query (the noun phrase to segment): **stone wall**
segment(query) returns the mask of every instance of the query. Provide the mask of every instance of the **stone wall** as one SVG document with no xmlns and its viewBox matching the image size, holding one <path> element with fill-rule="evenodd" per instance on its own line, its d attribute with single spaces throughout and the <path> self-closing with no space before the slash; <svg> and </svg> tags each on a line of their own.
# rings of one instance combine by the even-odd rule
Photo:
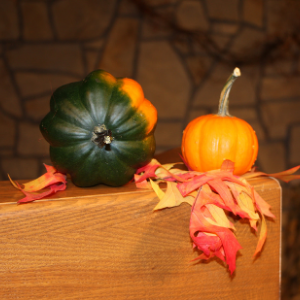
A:
<svg viewBox="0 0 300 300">
<path fill-rule="evenodd" d="M 43 172 L 43 162 L 50 163 L 48 156 L 48 146 L 41 136 L 38 127 L 40 121 L 49 109 L 49 100 L 52 93 L 60 85 L 81 79 L 94 69 L 103 68 L 117 77 L 131 77 L 140 82 L 148 99 L 157 107 L 159 119 L 156 132 L 157 152 L 180 146 L 182 132 L 188 122 L 197 116 L 216 112 L 220 93 L 223 85 L 235 66 L 239 66 L 243 76 L 235 82 L 230 98 L 230 114 L 244 119 L 252 125 L 257 134 L 260 146 L 257 166 L 265 172 L 277 172 L 300 163 L 300 112 L 299 19 L 299 3 L 295 0 L 111 0 L 0 0 L 0 179 L 5 180 L 8 172 L 14 179 L 27 179 L 36 177 Z"/>
<path fill-rule="evenodd" d="M 300 163 L 300 143 L 298 137 L 300 133 L 300 105 L 299 48 L 290 36 L 284 43 L 281 39 L 287 34 L 291 35 L 294 24 L 286 21 L 293 11 L 287 8 L 284 0 L 227 0 L 225 6 L 221 0 L 200 1 L 150 0 L 145 1 L 129 0 L 84 0 L 50 0 L 46 1 L 26 0 L 2 0 L 0 4 L 0 124 L 1 179 L 6 178 L 7 171 L 15 178 L 33 178 L 43 170 L 42 162 L 48 162 L 48 146 L 39 134 L 38 125 L 42 117 L 48 112 L 51 93 L 60 85 L 81 79 L 92 70 L 102 68 L 119 77 L 132 77 L 142 84 L 147 98 L 151 100 L 158 109 L 159 119 L 156 132 L 157 152 L 180 146 L 182 131 L 188 122 L 199 115 L 216 112 L 220 93 L 225 81 L 236 65 L 241 68 L 242 76 L 234 85 L 230 99 L 230 113 L 246 120 L 253 126 L 259 139 L 260 147 L 257 164 L 263 171 L 276 172 Z"/>
</svg>

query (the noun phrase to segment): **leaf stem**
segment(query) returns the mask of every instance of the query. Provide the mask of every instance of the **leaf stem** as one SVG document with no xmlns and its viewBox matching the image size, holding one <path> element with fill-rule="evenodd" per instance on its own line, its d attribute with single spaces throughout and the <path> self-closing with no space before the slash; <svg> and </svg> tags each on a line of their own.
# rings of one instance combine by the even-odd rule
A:
<svg viewBox="0 0 300 300">
<path fill-rule="evenodd" d="M 241 73 L 239 68 L 235 68 L 233 72 L 227 80 L 226 84 L 224 86 L 220 96 L 219 106 L 218 115 L 221 116 L 231 116 L 228 111 L 229 95 L 230 91 L 235 80 L 240 76 L 241 76 Z"/>
</svg>

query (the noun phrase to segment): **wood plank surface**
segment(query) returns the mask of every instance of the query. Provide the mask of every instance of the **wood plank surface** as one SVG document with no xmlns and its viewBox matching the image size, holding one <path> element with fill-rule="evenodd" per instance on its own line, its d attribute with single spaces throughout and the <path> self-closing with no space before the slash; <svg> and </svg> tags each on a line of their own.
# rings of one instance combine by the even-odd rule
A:
<svg viewBox="0 0 300 300">
<path fill-rule="evenodd" d="M 152 212 L 158 200 L 153 191 L 137 189 L 132 183 L 120 188 L 111 188 L 101 185 L 91 188 L 77 188 L 69 182 L 67 190 L 56 194 L 49 199 L 23 205 L 17 205 L 16 201 L 22 198 L 22 194 L 11 186 L 9 182 L 0 182 L 0 299 L 50 299 L 54 300 L 75 299 L 108 299 L 150 300 L 237 299 L 279 299 L 280 281 L 281 188 L 277 181 L 271 178 L 261 178 L 250 181 L 256 190 L 272 207 L 272 211 L 276 217 L 275 221 L 268 220 L 268 237 L 262 253 L 255 261 L 252 257 L 259 237 L 250 228 L 248 223 L 237 218 L 231 218 L 237 230 L 236 236 L 243 248 L 239 253 L 237 259 L 237 269 L 232 277 L 223 262 L 213 259 L 208 262 L 190 262 L 200 254 L 193 250 L 189 232 L 190 206 L 184 203 L 179 207 Z M 157 156 L 161 162 L 175 161 L 177 153 L 173 152 Z"/>
</svg>

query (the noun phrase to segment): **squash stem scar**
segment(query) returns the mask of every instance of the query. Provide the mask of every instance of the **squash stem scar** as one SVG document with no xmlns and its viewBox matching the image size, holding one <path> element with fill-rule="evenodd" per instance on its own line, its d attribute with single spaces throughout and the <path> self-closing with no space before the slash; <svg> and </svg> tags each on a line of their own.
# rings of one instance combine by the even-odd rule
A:
<svg viewBox="0 0 300 300">
<path fill-rule="evenodd" d="M 97 126 L 95 126 L 93 131 L 91 141 L 96 144 L 100 148 L 106 145 L 109 145 L 114 139 L 113 135 L 112 137 L 112 132 L 109 128 L 108 130 L 104 124 L 100 125 L 100 124 Z"/>
</svg>

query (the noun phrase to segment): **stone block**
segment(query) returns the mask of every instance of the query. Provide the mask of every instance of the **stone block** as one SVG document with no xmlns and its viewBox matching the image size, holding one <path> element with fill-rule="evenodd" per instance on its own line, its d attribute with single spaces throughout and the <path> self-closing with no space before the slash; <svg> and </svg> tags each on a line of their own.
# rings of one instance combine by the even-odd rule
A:
<svg viewBox="0 0 300 300">
<path fill-rule="evenodd" d="M 141 42 L 141 44 L 137 78 L 144 90 L 145 96 L 156 106 L 160 118 L 181 118 L 185 115 L 187 102 L 190 95 L 190 82 L 185 70 L 179 58 L 168 42 L 164 41 Z"/>
<path fill-rule="evenodd" d="M 265 64 L 264 73 L 265 75 L 270 76 L 279 76 L 277 77 L 284 76 L 288 76 L 291 74 L 294 63 L 292 59 L 287 58 L 283 58 L 279 56 L 276 60 L 268 62 Z"/>
<path fill-rule="evenodd" d="M 20 155 L 41 156 L 45 156 L 49 155 L 49 145 L 44 139 L 41 133 L 40 132 L 38 124 L 33 124 L 26 122 L 20 122 L 18 130 L 19 130 L 18 137 L 17 153 Z"/>
<path fill-rule="evenodd" d="M 87 50 L 98 50 L 98 51 L 103 48 L 105 41 L 104 39 L 100 38 L 101 39 L 96 39 L 92 41 L 86 42 L 84 44 L 84 49 Z"/>
<path fill-rule="evenodd" d="M 16 126 L 15 121 L 10 118 L 2 113 L 1 111 L 0 113 L 0 147 L 13 147 L 15 142 L 16 128 Z"/>
<path fill-rule="evenodd" d="M 15 77 L 21 93 L 23 97 L 28 97 L 48 93 L 51 95 L 56 89 L 62 85 L 81 80 L 79 76 L 78 77 L 65 75 L 55 74 L 50 74 L 27 72 L 16 72 Z"/>
<path fill-rule="evenodd" d="M 210 107 L 214 109 L 214 112 L 217 112 L 221 92 L 225 84 L 227 79 L 232 73 L 234 68 L 225 64 L 219 63 L 212 71 L 210 75 L 206 78 L 204 83 L 199 88 L 195 95 L 194 102 L 193 104 L 196 106 Z M 245 105 L 254 104 L 256 101 L 255 91 L 256 85 L 256 78 L 252 69 L 245 68 L 241 70 L 242 76 L 238 78 L 234 84 L 230 93 L 229 100 L 229 112 L 230 110 L 230 105 Z"/>
<path fill-rule="evenodd" d="M 52 6 L 53 16 L 55 26 L 58 38 L 61 40 L 87 40 L 102 36 L 110 24 L 114 13 L 116 2 L 115 0 L 87 0 L 83 1 L 79 0 L 63 0 L 61 1 L 55 1 Z"/>
<path fill-rule="evenodd" d="M 22 110 L 21 105 L 19 99 L 12 82 L 11 79 L 10 74 L 4 63 L 4 62 L 1 58 L 0 61 L 0 88 L 1 94 L 0 101 L 0 105 L 3 110 L 19 118 L 22 114 Z"/>
<path fill-rule="evenodd" d="M 251 107 L 241 107 L 243 108 L 237 107 L 231 107 L 229 111 L 231 115 L 242 119 L 248 122 L 252 121 L 257 120 L 257 113 L 255 109 Z"/>
<path fill-rule="evenodd" d="M 266 125 L 269 134 L 271 138 L 285 138 L 287 133 L 287 129 L 289 125 L 295 123 L 300 122 L 300 113 L 299 115 L 300 107 L 300 101 L 282 101 L 280 102 L 266 102 L 261 104 L 260 108 L 264 123 Z"/>
<path fill-rule="evenodd" d="M 250 28 L 245 27 L 243 30 L 241 30 L 234 40 L 230 48 L 230 52 L 234 54 L 234 55 L 238 55 L 245 58 L 246 56 L 252 57 L 255 55 L 260 55 L 263 46 L 265 41 L 265 34 L 261 31 Z"/>
<path fill-rule="evenodd" d="M 98 69 L 98 65 L 100 53 L 100 51 L 94 50 L 85 50 L 85 59 L 86 63 L 87 73 L 89 73 L 97 69 Z"/>
<path fill-rule="evenodd" d="M 114 24 L 113 28 L 111 29 L 109 38 L 104 50 L 101 61 L 100 60 L 99 68 L 107 71 L 116 77 L 133 77 L 133 62 L 135 54 L 138 30 L 139 20 L 132 18 L 119 18 Z"/>
<path fill-rule="evenodd" d="M 179 147 L 181 145 L 182 133 L 183 132 L 182 123 L 178 121 L 173 121 L 167 122 L 159 121 L 156 128 L 155 134 L 156 144 L 158 148 L 162 148 L 161 147 L 170 149 L 173 148 Z"/>
<path fill-rule="evenodd" d="M 274 0 L 270 1 L 265 1 L 265 7 L 267 26 L 267 33 L 271 35 L 279 35 L 286 31 L 287 23 L 284 17 L 286 9 L 287 2 L 286 1 L 278 0 Z M 290 4 L 293 1 L 289 1 Z"/>
<path fill-rule="evenodd" d="M 118 10 L 120 15 L 124 15 L 137 16 L 139 15 L 139 10 L 137 6 L 132 1 L 128 0 L 121 0 L 121 2 L 119 4 Z"/>
<path fill-rule="evenodd" d="M 28 100 L 24 103 L 25 108 L 26 112 L 26 115 L 33 120 L 36 121 L 40 122 L 46 115 L 50 110 L 50 100 L 51 94 L 47 95 L 49 96 L 40 97 Z"/>
<path fill-rule="evenodd" d="M 6 52 L 10 66 L 14 69 L 30 69 L 51 71 L 60 71 L 72 73 L 82 76 L 83 72 L 83 68 L 82 55 L 81 50 L 79 45 L 71 44 L 29 44 L 14 48 Z"/>
<path fill-rule="evenodd" d="M 261 167 L 261 171 L 268 173 L 274 173 L 286 170 L 285 155 L 285 148 L 282 142 L 276 142 L 274 143 L 261 143 L 259 146 L 258 158 L 259 164 Z"/>
<path fill-rule="evenodd" d="M 212 33 L 217 34 L 225 35 L 227 36 L 231 36 L 237 33 L 238 30 L 240 25 L 238 23 L 232 24 L 221 22 L 215 22 L 217 23 L 212 23 Z"/>
<path fill-rule="evenodd" d="M 244 0 L 243 11 L 243 17 L 244 21 L 262 28 L 263 25 L 264 7 L 264 1 L 262 0 Z"/>
<path fill-rule="evenodd" d="M 158 6 L 169 5 L 174 4 L 178 1 L 176 0 L 144 0 L 143 2 L 148 5 L 151 6 Z"/>
<path fill-rule="evenodd" d="M 23 2 L 21 3 L 23 22 L 23 36 L 25 40 L 49 40 L 53 38 L 53 34 L 51 28 L 48 17 L 47 5 L 46 2 Z"/>
<path fill-rule="evenodd" d="M 142 28 L 142 38 L 149 39 L 158 38 L 162 39 L 163 38 L 168 38 L 173 35 L 172 34 L 172 30 L 169 25 L 165 22 L 158 19 L 149 18 L 145 17 L 144 19 L 143 17 Z M 173 9 L 168 7 L 169 8 L 167 8 L 163 10 L 159 10 L 161 14 L 165 16 L 166 19 L 170 19 L 170 15 L 172 16 L 174 11 Z"/>
<path fill-rule="evenodd" d="M 260 95 L 262 100 L 266 100 L 281 99 L 299 97 L 300 95 L 300 77 L 298 76 L 289 77 L 287 76 L 282 76 L 278 77 L 266 77 L 262 79 L 261 95 Z"/>
<path fill-rule="evenodd" d="M 226 36 L 218 34 L 214 34 L 212 35 L 211 36 L 211 37 L 213 41 L 220 50 L 226 48 L 228 44 L 231 39 L 230 36 Z"/>
<path fill-rule="evenodd" d="M 238 21 L 239 17 L 238 6 L 240 1 L 236 0 L 226 0 L 226 5 L 223 0 L 208 0 L 210 1 L 206 1 L 206 3 L 208 11 L 210 18 L 214 19 L 223 20 Z"/>
<path fill-rule="evenodd" d="M 18 39 L 18 38 L 20 34 L 19 29 L 18 10 L 17 5 L 19 4 L 15 1 L 7 0 L 1 0 L 0 3 L 0 40 L 13 40 Z"/>
<path fill-rule="evenodd" d="M 182 36 L 174 36 L 171 41 L 171 45 L 179 52 L 184 55 L 189 54 L 191 51 L 191 43 L 189 39 Z"/>
<path fill-rule="evenodd" d="M 209 24 L 205 14 L 201 3 L 197 1 L 191 0 L 187 0 L 185 1 L 180 3 L 177 9 L 176 18 L 179 26 L 184 29 L 189 30 L 204 30 L 204 31 L 208 30 L 209 26 Z"/>
<path fill-rule="evenodd" d="M 0 156 L 3 158 L 11 156 L 15 155 L 14 154 L 13 147 L 9 147 L 5 148 L 0 148 Z"/>
<path fill-rule="evenodd" d="M 193 80 L 196 85 L 201 83 L 202 80 L 209 70 L 213 62 L 211 58 L 209 56 L 195 55 L 193 56 L 187 56 L 186 59 L 186 64 L 192 76 Z"/>
<path fill-rule="evenodd" d="M 37 178 L 39 174 L 38 173 L 39 169 L 38 162 L 36 159 L 16 158 L 7 158 L 2 160 L 2 169 L 5 173 L 10 175 L 10 177 L 14 180 L 33 179 Z"/>
<path fill-rule="evenodd" d="M 191 108 L 189 111 L 188 115 L 187 124 L 185 124 L 186 127 L 189 122 L 190 122 L 198 117 L 209 114 L 208 110 L 202 109 Z"/>
<path fill-rule="evenodd" d="M 291 132 L 289 144 L 289 163 L 292 165 L 300 165 L 300 125 L 296 125 L 292 127 Z"/>
</svg>

